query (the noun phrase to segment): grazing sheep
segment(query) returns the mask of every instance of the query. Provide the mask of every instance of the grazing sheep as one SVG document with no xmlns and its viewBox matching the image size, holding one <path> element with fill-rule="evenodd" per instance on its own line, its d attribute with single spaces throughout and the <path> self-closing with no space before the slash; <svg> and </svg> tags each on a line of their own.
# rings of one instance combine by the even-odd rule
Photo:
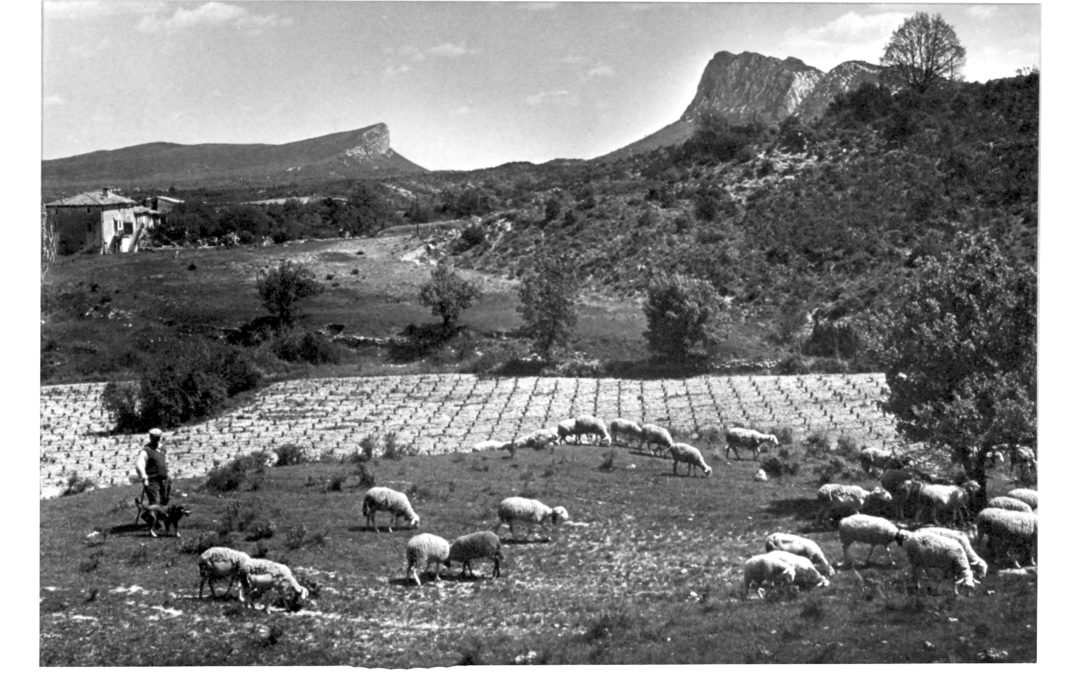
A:
<svg viewBox="0 0 1080 675">
<path fill-rule="evenodd" d="M 574 443 L 581 441 L 576 430 L 576 419 L 572 418 L 568 418 L 559 422 L 556 428 L 559 443 L 564 443 L 568 437 L 574 436 Z"/>
<path fill-rule="evenodd" d="M 884 547 L 887 553 L 889 544 L 894 543 L 900 543 L 899 535 L 901 531 L 897 525 L 885 518 L 860 514 L 856 514 L 841 519 L 839 526 L 839 537 L 842 544 L 844 563 L 851 567 L 851 562 L 848 550 L 853 543 L 864 543 L 872 545 L 863 565 L 868 565 L 873 552 L 879 544 Z"/>
<path fill-rule="evenodd" d="M 817 499 L 819 506 L 816 518 L 816 522 L 823 522 L 831 517 L 849 515 L 859 512 L 870 492 L 859 486 L 827 483 L 818 488 Z"/>
<path fill-rule="evenodd" d="M 488 452 L 511 451 L 514 449 L 515 441 L 502 441 L 489 440 L 482 441 L 471 447 L 471 452 L 475 453 L 480 452 Z"/>
<path fill-rule="evenodd" d="M 886 469 L 881 475 L 879 482 L 884 489 L 896 496 L 896 492 L 900 485 L 906 481 L 911 480 L 916 480 L 924 482 L 931 482 L 931 476 L 928 474 L 916 468 L 907 465 L 906 467 Z"/>
<path fill-rule="evenodd" d="M 776 435 L 766 434 L 750 429 L 733 427 L 726 430 L 725 437 L 725 458 L 729 458 L 731 452 L 735 453 L 737 459 L 741 459 L 738 449 L 751 450 L 755 461 L 761 452 L 766 451 L 762 448 L 762 444 L 769 443 L 780 445 Z"/>
<path fill-rule="evenodd" d="M 897 519 L 904 519 L 910 508 L 913 517 L 917 512 L 919 501 L 919 496 L 923 488 L 927 483 L 918 479 L 910 479 L 902 482 L 894 491 L 890 491 L 894 498 Z"/>
<path fill-rule="evenodd" d="M 617 418 L 609 422 L 608 426 L 613 442 L 617 441 L 621 438 L 625 441 L 637 442 L 639 446 L 642 441 L 642 429 L 640 425 L 633 421 L 622 418 Z"/>
<path fill-rule="evenodd" d="M 255 597 L 269 591 L 276 591 L 278 595 L 288 605 L 306 599 L 308 595 L 308 590 L 297 582 L 291 570 L 283 564 L 265 559 L 255 558 L 250 558 L 241 565 L 240 574 L 242 595 L 246 595 L 248 607 L 255 608 Z M 264 605 L 264 611 L 269 612 L 269 598 Z"/>
<path fill-rule="evenodd" d="M 513 448 L 524 447 L 540 450 L 545 449 L 556 444 L 559 440 L 558 429 L 555 427 L 536 430 L 524 436 L 515 439 L 511 444 Z"/>
<path fill-rule="evenodd" d="M 1016 488 L 1006 493 L 1006 496 L 1019 500 L 1027 504 L 1033 510 L 1038 510 L 1038 494 L 1036 490 L 1028 488 Z"/>
<path fill-rule="evenodd" d="M 665 450 L 673 445 L 674 441 L 669 431 L 663 427 L 650 423 L 642 424 L 641 430 L 641 434 L 645 447 L 649 450 L 651 454 L 656 455 L 658 450 Z"/>
<path fill-rule="evenodd" d="M 977 578 L 983 578 L 986 576 L 988 569 L 987 563 L 975 552 L 970 539 L 967 534 L 961 531 L 942 527 L 923 527 L 916 532 L 927 532 L 950 538 L 958 542 L 964 550 L 968 560 L 969 565 Z"/>
<path fill-rule="evenodd" d="M 871 473 L 871 469 L 894 470 L 898 470 L 910 463 L 911 458 L 900 455 L 894 451 L 889 451 L 876 447 L 863 447 L 858 454 L 858 459 L 864 472 Z"/>
<path fill-rule="evenodd" d="M 583 416 L 578 416 L 574 421 L 574 430 L 579 440 L 584 439 L 589 439 L 593 442 L 605 446 L 609 446 L 612 442 L 612 438 L 609 432 L 607 424 L 601 419 L 594 416 L 587 415 Z"/>
<path fill-rule="evenodd" d="M 446 561 L 448 565 L 453 562 L 462 562 L 462 575 L 474 576 L 470 564 L 472 560 L 482 558 L 490 559 L 494 564 L 492 578 L 498 578 L 501 574 L 501 563 L 504 559 L 501 540 L 495 532 L 487 531 L 478 531 L 458 537 L 449 545 L 449 553 Z"/>
<path fill-rule="evenodd" d="M 922 517 L 928 507 L 930 511 L 930 517 L 934 524 L 940 524 L 939 512 L 951 513 L 951 524 L 956 525 L 967 515 L 967 507 L 972 495 L 979 487 L 975 481 L 969 481 L 960 486 L 954 485 L 924 484 L 919 490 L 915 517 L 916 521 L 922 522 Z"/>
<path fill-rule="evenodd" d="M 997 508 L 1016 511 L 1029 512 L 1033 510 L 1029 504 L 1013 497 L 1005 496 L 998 496 L 989 500 L 986 505 L 986 508 Z"/>
<path fill-rule="evenodd" d="M 408 498 L 405 494 L 386 487 L 377 487 L 369 488 L 363 497 L 362 510 L 367 526 L 377 530 L 375 517 L 378 512 L 385 511 L 393 514 L 394 518 L 387 531 L 392 533 L 392 526 L 397 524 L 399 518 L 407 518 L 410 527 L 418 527 L 420 520 L 411 505 Z"/>
<path fill-rule="evenodd" d="M 1022 559 L 1034 566 L 1036 564 L 1035 555 L 1038 533 L 1038 515 L 1033 512 L 1021 512 L 987 507 L 978 513 L 975 520 L 978 543 L 986 537 L 990 560 L 996 560 L 1013 549 L 1021 549 Z"/>
<path fill-rule="evenodd" d="M 777 550 L 788 552 L 808 559 L 823 576 L 830 577 L 834 574 L 834 570 L 827 560 L 818 544 L 810 539 L 798 535 L 778 532 L 768 535 L 765 541 L 765 548 L 766 552 Z"/>
<path fill-rule="evenodd" d="M 800 555 L 782 550 L 775 550 L 766 554 L 790 563 L 795 570 L 795 584 L 802 590 L 820 587 L 826 587 L 830 585 L 829 579 L 820 572 L 811 561 Z"/>
<path fill-rule="evenodd" d="M 520 522 L 525 523 L 528 527 L 526 540 L 537 525 L 544 527 L 548 532 L 547 536 L 550 541 L 550 530 L 569 519 L 566 509 L 561 506 L 549 507 L 537 500 L 520 497 L 508 497 L 501 502 L 498 509 L 499 524 L 496 529 L 496 534 L 503 525 L 509 526 L 512 539 L 517 539 L 514 527 L 515 523 Z"/>
<path fill-rule="evenodd" d="M 406 564 L 405 575 L 406 579 L 411 578 L 415 581 L 417 586 L 421 585 L 417 569 L 422 567 L 426 574 L 432 564 L 436 565 L 434 577 L 436 581 L 440 580 L 439 573 L 439 564 L 449 566 L 448 558 L 450 553 L 450 544 L 446 539 L 429 533 L 424 533 L 413 536 L 406 545 Z"/>
<path fill-rule="evenodd" d="M 774 551 L 753 556 L 744 562 L 743 597 L 748 600 L 751 586 L 757 586 L 758 597 L 763 597 L 765 585 L 785 587 L 795 583 L 797 573 L 795 565 L 787 558 L 776 556 Z"/>
<path fill-rule="evenodd" d="M 968 557 L 961 543 L 954 539 L 931 532 L 921 530 L 914 532 L 901 532 L 900 543 L 908 558 L 916 585 L 918 591 L 920 573 L 925 569 L 933 568 L 942 570 L 947 574 L 951 572 L 954 576 L 953 594 L 958 594 L 959 587 L 963 587 L 970 592 L 974 591 L 975 582 L 968 561 Z"/>
<path fill-rule="evenodd" d="M 687 464 L 687 476 L 691 475 L 691 469 L 696 477 L 697 468 L 703 469 L 705 477 L 709 477 L 713 470 L 705 463 L 700 450 L 685 443 L 674 443 L 669 447 L 669 451 L 673 459 L 673 474 L 677 476 L 677 468 L 680 462 Z"/>
<path fill-rule="evenodd" d="M 214 581 L 229 578 L 229 584 L 225 592 L 227 596 L 238 576 L 244 563 L 251 557 L 246 553 L 225 547 L 211 547 L 200 555 L 197 562 L 200 576 L 199 598 L 202 598 L 204 585 L 208 585 L 211 593 L 211 597 L 217 597 L 214 587 Z"/>
</svg>

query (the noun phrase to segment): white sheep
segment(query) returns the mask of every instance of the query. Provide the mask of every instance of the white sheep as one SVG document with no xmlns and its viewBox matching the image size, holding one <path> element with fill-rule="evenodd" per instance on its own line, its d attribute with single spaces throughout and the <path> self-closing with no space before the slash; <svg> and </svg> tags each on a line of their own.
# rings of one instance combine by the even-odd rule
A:
<svg viewBox="0 0 1080 675">
<path fill-rule="evenodd" d="M 794 583 L 802 590 L 820 587 L 826 587 L 830 585 L 829 579 L 819 571 L 811 561 L 800 555 L 782 550 L 774 550 L 767 554 L 790 563 L 795 570 L 795 578 Z"/>
<path fill-rule="evenodd" d="M 987 563 L 976 553 L 967 534 L 961 531 L 942 527 L 923 527 L 916 532 L 927 532 L 950 538 L 958 542 L 963 548 L 968 560 L 968 563 L 977 578 L 983 578 L 986 576 L 988 569 Z"/>
<path fill-rule="evenodd" d="M 496 529 L 496 534 L 503 525 L 509 526 L 512 539 L 517 539 L 514 527 L 515 523 L 525 523 L 528 527 L 526 539 L 532 534 L 533 529 L 537 526 L 541 526 L 547 530 L 549 540 L 551 530 L 569 519 L 567 511 L 563 506 L 549 507 L 537 500 L 520 497 L 510 497 L 503 500 L 500 504 L 498 510 L 499 523 Z"/>
<path fill-rule="evenodd" d="M 1006 496 L 1022 501 L 1030 506 L 1032 510 L 1038 509 L 1038 494 L 1036 490 L 1029 488 L 1016 488 L 1006 493 Z"/>
<path fill-rule="evenodd" d="M 265 559 L 257 558 L 250 558 L 242 564 L 240 569 L 241 589 L 241 595 L 246 596 L 248 605 L 254 610 L 256 597 L 268 591 L 276 591 L 280 598 L 288 603 L 290 599 L 294 602 L 298 600 L 302 601 L 308 597 L 308 590 L 297 582 L 292 572 L 286 565 Z M 263 609 L 268 613 L 270 602 L 268 598 Z"/>
<path fill-rule="evenodd" d="M 765 541 L 765 552 L 776 550 L 784 551 L 807 558 L 824 577 L 831 577 L 834 573 L 834 569 L 829 563 L 819 545 L 810 539 L 794 534 L 777 532 L 769 535 Z"/>
<path fill-rule="evenodd" d="M 858 453 L 858 459 L 864 472 L 871 473 L 871 469 L 879 469 L 886 470 L 891 469 L 895 470 L 900 468 L 910 461 L 910 458 L 900 455 L 894 451 L 889 451 L 876 447 L 863 447 Z"/>
<path fill-rule="evenodd" d="M 1038 515 L 1033 512 L 1023 512 L 992 508 L 987 508 L 978 513 L 975 520 L 978 543 L 985 537 L 991 560 L 997 560 L 1001 554 L 1007 553 L 1012 549 L 1020 549 L 1023 554 L 1022 559 L 1034 566 L 1038 534 Z"/>
<path fill-rule="evenodd" d="M 665 450 L 671 447 L 674 443 L 673 437 L 667 429 L 658 425 L 650 423 L 646 423 L 641 426 L 641 435 L 645 448 L 649 450 L 651 454 L 656 455 L 658 450 Z"/>
<path fill-rule="evenodd" d="M 687 477 L 691 474 L 692 469 L 695 476 L 698 468 L 703 469 L 705 477 L 709 477 L 713 471 L 704 461 L 701 451 L 695 447 L 685 443 L 674 443 L 669 447 L 669 451 L 673 459 L 673 474 L 677 476 L 677 468 L 680 462 L 687 464 Z"/>
<path fill-rule="evenodd" d="M 830 483 L 826 483 L 819 487 L 817 494 L 818 509 L 816 519 L 819 523 L 835 516 L 851 515 L 860 511 L 870 492 L 859 486 Z"/>
<path fill-rule="evenodd" d="M 526 447 L 538 450 L 545 449 L 559 442 L 560 439 L 557 427 L 550 427 L 536 430 L 522 437 L 517 438 L 512 442 L 514 447 Z"/>
<path fill-rule="evenodd" d="M 491 452 L 512 451 L 515 445 L 514 441 L 504 441 L 489 440 L 482 441 L 471 447 L 471 452 L 475 453 L 482 452 Z"/>
<path fill-rule="evenodd" d="M 422 533 L 411 537 L 406 546 L 406 564 L 405 575 L 406 579 L 411 578 L 415 581 L 417 586 L 421 586 L 418 569 L 422 567 L 425 573 L 429 570 L 431 565 L 436 564 L 434 577 L 436 581 L 440 580 L 439 573 L 439 565 L 449 566 L 448 558 L 450 553 L 450 544 L 446 539 L 429 533 Z"/>
<path fill-rule="evenodd" d="M 776 435 L 766 434 L 750 429 L 733 427 L 727 429 L 725 433 L 725 458 L 729 458 L 731 452 L 735 453 L 737 459 L 741 459 L 738 449 L 751 450 L 755 461 L 763 450 L 762 446 L 766 443 L 780 445 Z"/>
<path fill-rule="evenodd" d="M 918 493 L 918 504 L 915 516 L 916 521 L 921 521 L 924 513 L 929 507 L 931 520 L 936 524 L 940 524 L 939 513 L 944 512 L 951 515 L 951 524 L 957 524 L 967 515 L 967 506 L 973 493 L 980 486 L 974 481 L 969 481 L 960 486 L 955 485 L 923 484 Z"/>
<path fill-rule="evenodd" d="M 212 547 L 201 553 L 197 562 L 200 577 L 199 598 L 202 598 L 204 585 L 208 585 L 211 593 L 211 597 L 216 597 L 213 581 L 228 578 L 229 583 L 225 593 L 228 594 L 233 584 L 239 576 L 242 565 L 251 558 L 247 553 L 225 547 Z"/>
<path fill-rule="evenodd" d="M 418 527 L 420 520 L 411 505 L 408 498 L 404 493 L 385 487 L 376 486 L 369 489 L 363 497 L 362 512 L 365 517 L 367 526 L 377 530 L 375 517 L 378 512 L 385 511 L 393 514 L 394 518 L 387 531 L 392 533 L 392 526 L 397 524 L 399 518 L 406 518 L 410 527 Z"/>
<path fill-rule="evenodd" d="M 919 479 L 908 479 L 900 483 L 895 489 L 890 491 L 894 498 L 894 502 L 896 510 L 896 517 L 900 519 L 904 519 L 910 505 L 912 514 L 914 516 L 918 510 L 919 496 L 923 488 L 927 483 Z"/>
<path fill-rule="evenodd" d="M 612 442 L 612 438 L 609 432 L 607 424 L 601 419 L 597 417 L 589 415 L 579 416 L 575 419 L 574 431 L 579 440 L 587 438 L 600 445 L 609 446 Z"/>
<path fill-rule="evenodd" d="M 968 556 L 961 543 L 954 539 L 931 532 L 921 530 L 914 532 L 901 532 L 900 543 L 910 563 L 917 590 L 919 589 L 919 576 L 924 569 L 940 569 L 947 574 L 951 572 L 954 576 L 953 592 L 957 594 L 960 586 L 971 592 L 976 584 L 968 560 Z"/>
<path fill-rule="evenodd" d="M 745 561 L 743 567 L 743 597 L 748 600 L 751 587 L 756 585 L 758 597 L 764 597 L 764 585 L 787 587 L 795 582 L 797 573 L 794 564 L 788 559 L 774 555 L 775 551 L 753 556 Z"/>
<path fill-rule="evenodd" d="M 468 574 L 472 578 L 471 561 L 477 559 L 490 559 L 493 563 L 492 579 L 501 576 L 501 564 L 504 559 L 501 540 L 495 532 L 487 531 L 478 531 L 458 537 L 450 544 L 447 563 L 462 562 L 462 575 Z"/>
<path fill-rule="evenodd" d="M 900 543 L 899 536 L 901 531 L 897 525 L 885 518 L 861 514 L 855 514 L 841 519 L 839 525 L 839 537 L 842 545 L 844 563 L 850 566 L 849 548 L 854 543 L 864 543 L 872 545 L 863 565 L 868 565 L 871 557 L 877 546 L 883 546 L 887 553 L 890 543 Z"/>
<path fill-rule="evenodd" d="M 634 421 L 622 418 L 617 418 L 610 421 L 608 425 L 613 442 L 617 441 L 621 438 L 625 441 L 637 442 L 639 446 L 642 441 L 642 429 L 640 425 Z"/>
<path fill-rule="evenodd" d="M 575 443 L 579 442 L 580 440 L 576 430 L 576 418 L 569 418 L 558 422 L 556 429 L 559 443 L 565 443 L 566 439 L 572 436 Z"/>
<path fill-rule="evenodd" d="M 986 508 L 998 508 L 1015 511 L 1030 512 L 1033 510 L 1029 504 L 1013 497 L 1005 496 L 997 496 L 987 501 Z"/>
</svg>

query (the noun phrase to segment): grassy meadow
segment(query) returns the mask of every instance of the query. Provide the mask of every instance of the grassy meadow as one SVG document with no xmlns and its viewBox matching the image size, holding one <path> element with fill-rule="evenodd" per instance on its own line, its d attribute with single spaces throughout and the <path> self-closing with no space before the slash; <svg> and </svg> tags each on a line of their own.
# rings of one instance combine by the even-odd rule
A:
<svg viewBox="0 0 1080 675">
<path fill-rule="evenodd" d="M 238 491 L 215 495 L 198 479 L 180 480 L 174 488 L 194 513 L 181 524 L 182 539 L 148 537 L 144 526 L 132 526 L 134 487 L 100 489 L 40 503 L 40 666 L 337 665 L 398 668 L 465 664 L 842 663 L 1035 662 L 1037 578 L 992 568 L 973 597 L 953 597 L 950 583 L 923 583 L 923 594 L 915 596 L 904 554 L 894 546 L 865 565 L 866 545 L 853 546 L 854 569 L 838 569 L 828 589 L 741 599 L 742 561 L 763 549 L 764 538 L 773 531 L 801 532 L 819 542 L 831 561 L 842 559 L 835 528 L 813 524 L 814 495 L 828 457 L 808 458 L 788 448 L 800 471 L 765 483 L 752 480 L 759 464 L 750 460 L 725 462 L 711 445 L 699 442 L 715 472 L 710 479 L 672 475 L 672 462 L 623 447 L 560 446 L 552 450 L 376 458 L 367 462 L 333 461 L 272 468 L 250 476 Z M 495 526 L 498 501 L 513 494 L 567 507 L 571 518 L 549 542 L 506 543 L 502 577 L 491 580 L 487 563 L 474 564 L 482 579 L 460 579 L 460 567 L 418 587 L 404 579 L 404 544 L 419 531 L 450 538 Z M 312 592 L 309 602 L 296 613 L 275 607 L 269 615 L 248 610 L 235 599 L 198 599 L 197 551 L 219 543 L 288 563 Z M 419 530 L 369 531 L 360 512 L 361 497 L 369 481 L 406 491 L 421 519 Z M 853 468 L 833 477 L 872 488 L 875 479 Z M 991 495 L 1012 488 L 1006 475 L 993 476 Z"/>
</svg>

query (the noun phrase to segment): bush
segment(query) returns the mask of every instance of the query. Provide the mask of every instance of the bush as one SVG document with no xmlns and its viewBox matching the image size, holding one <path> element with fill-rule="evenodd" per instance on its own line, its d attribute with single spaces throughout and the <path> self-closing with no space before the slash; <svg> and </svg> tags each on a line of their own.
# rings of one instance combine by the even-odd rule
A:
<svg viewBox="0 0 1080 675">
<path fill-rule="evenodd" d="M 795 475 L 798 473 L 800 466 L 798 462 L 789 461 L 785 461 L 779 457 L 771 456 L 761 461 L 760 466 L 770 477 L 780 477 L 784 475 Z"/>
<path fill-rule="evenodd" d="M 215 467 L 208 473 L 205 485 L 206 489 L 219 493 L 236 491 L 246 484 L 250 488 L 257 485 L 265 471 L 265 458 L 260 453 L 239 456 L 222 465 Z"/>
<path fill-rule="evenodd" d="M 89 478 L 80 476 L 74 472 L 68 476 L 66 485 L 60 496 L 64 497 L 77 495 L 92 489 L 96 488 L 96 482 Z"/>
<path fill-rule="evenodd" d="M 316 280 L 313 272 L 301 264 L 290 261 L 284 261 L 275 268 L 268 270 L 261 270 L 257 273 L 256 288 L 265 308 L 283 325 L 287 326 L 292 324 L 296 316 L 296 305 L 301 299 L 321 293 L 323 288 Z"/>
<path fill-rule="evenodd" d="M 419 296 L 421 304 L 431 307 L 432 314 L 443 318 L 443 332 L 447 334 L 457 321 L 463 311 L 472 305 L 480 295 L 480 287 L 462 278 L 455 272 L 451 263 L 444 259 L 432 272 L 431 278 L 421 289 Z"/>
<path fill-rule="evenodd" d="M 717 343 L 721 309 L 718 298 L 711 285 L 704 281 L 676 274 L 672 276 L 662 276 L 649 283 L 644 309 L 648 327 L 644 334 L 650 350 L 672 361 L 679 361 L 710 354 Z"/>
<path fill-rule="evenodd" d="M 275 448 L 274 453 L 278 456 L 277 466 L 285 466 L 302 464 L 307 462 L 306 454 L 300 446 L 290 443 Z"/>
<path fill-rule="evenodd" d="M 827 433 L 821 429 L 815 429 L 804 439 L 805 453 L 807 457 L 816 457 L 826 455 L 830 449 L 830 443 Z"/>
<path fill-rule="evenodd" d="M 109 381 L 102 392 L 101 401 L 103 407 L 113 420 L 115 432 L 132 433 L 143 431 L 139 406 L 139 387 L 137 383 Z"/>
<path fill-rule="evenodd" d="M 340 349 L 323 334 L 310 331 L 295 331 L 279 337 L 274 343 L 273 350 L 277 357 L 290 362 L 304 362 L 316 365 L 328 363 L 338 363 L 341 359 Z"/>
</svg>

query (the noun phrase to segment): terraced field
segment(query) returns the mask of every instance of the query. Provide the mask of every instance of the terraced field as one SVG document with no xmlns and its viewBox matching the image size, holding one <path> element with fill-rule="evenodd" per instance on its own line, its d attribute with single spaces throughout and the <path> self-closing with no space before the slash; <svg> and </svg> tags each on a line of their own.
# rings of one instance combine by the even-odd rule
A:
<svg viewBox="0 0 1080 675">
<path fill-rule="evenodd" d="M 704 376 L 687 379 L 635 380 L 574 378 L 491 378 L 444 374 L 323 379 L 280 382 L 258 392 L 250 403 L 217 418 L 169 432 L 170 466 L 175 477 L 202 476 L 217 463 L 247 452 L 295 443 L 314 455 L 346 455 L 356 450 L 362 437 L 396 432 L 398 444 L 408 445 L 422 455 L 461 452 L 484 440 L 508 440 L 574 415 L 591 414 L 607 419 L 621 417 L 658 423 L 672 429 L 676 437 L 691 438 L 710 426 L 748 425 L 756 428 L 791 427 L 796 440 L 818 429 L 835 439 L 843 435 L 868 444 L 897 444 L 893 421 L 877 407 L 887 390 L 882 374 L 779 376 Z M 42 387 L 40 415 L 40 496 L 56 496 L 73 472 L 102 486 L 127 484 L 132 473 L 132 458 L 143 442 L 142 437 L 109 434 L 110 421 L 99 403 L 102 383 Z"/>
</svg>

